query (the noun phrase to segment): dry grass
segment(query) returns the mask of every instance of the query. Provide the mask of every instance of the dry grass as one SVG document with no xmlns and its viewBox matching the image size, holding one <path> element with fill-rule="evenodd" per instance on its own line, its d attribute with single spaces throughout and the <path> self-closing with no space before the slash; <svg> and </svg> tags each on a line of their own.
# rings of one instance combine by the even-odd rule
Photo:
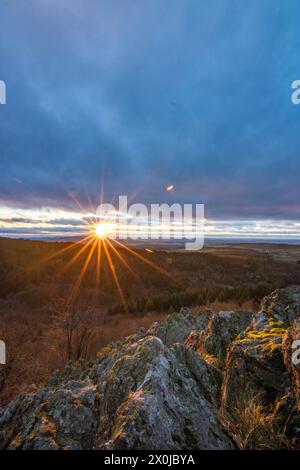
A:
<svg viewBox="0 0 300 470">
<path fill-rule="evenodd" d="M 68 357 L 66 353 L 67 338 L 64 323 L 53 322 L 51 315 L 35 314 L 27 308 L 17 303 L 10 305 L 7 301 L 0 309 L 0 338 L 5 341 L 7 348 L 7 366 L 0 365 L 0 407 L 7 403 L 20 393 L 32 390 L 45 384 L 50 376 L 55 370 L 64 368 Z M 121 338 L 138 332 L 140 327 L 148 329 L 154 321 L 163 322 L 166 318 L 167 314 L 148 313 L 140 317 L 133 317 L 123 314 L 104 319 L 103 312 L 95 312 L 91 329 L 86 343 L 83 357 L 93 360 L 97 357 L 97 352 L 111 342 L 117 341 Z M 78 331 L 73 334 L 77 339 Z M 86 316 L 82 317 L 86 320 Z"/>
<path fill-rule="evenodd" d="M 255 396 L 242 403 L 233 410 L 226 410 L 222 409 L 220 412 L 220 418 L 225 427 L 229 430 L 241 450 L 270 450 L 289 449 L 293 448 L 293 443 L 285 436 L 285 426 L 279 425 L 278 420 L 269 408 L 262 405 L 259 396 Z"/>
</svg>

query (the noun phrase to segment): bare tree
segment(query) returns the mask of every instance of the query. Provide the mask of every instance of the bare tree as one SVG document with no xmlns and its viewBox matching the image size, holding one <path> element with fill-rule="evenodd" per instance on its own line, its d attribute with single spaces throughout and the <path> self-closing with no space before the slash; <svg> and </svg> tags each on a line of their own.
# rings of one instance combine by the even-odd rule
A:
<svg viewBox="0 0 300 470">
<path fill-rule="evenodd" d="M 0 366 L 0 391 L 4 400 L 13 390 L 19 390 L 20 385 L 20 381 L 18 377 L 22 376 L 23 379 L 27 380 L 28 376 L 32 375 L 30 370 L 31 366 L 31 360 L 30 351 L 26 348 L 26 344 L 30 339 L 30 330 L 24 322 L 20 321 L 17 314 L 9 310 L 5 311 L 0 306 L 0 339 L 4 341 L 6 345 L 6 364 Z"/>
<path fill-rule="evenodd" d="M 90 343 L 93 333 L 94 315 L 93 310 L 89 308 L 85 310 L 80 309 L 73 305 L 67 300 L 59 298 L 54 300 L 51 309 L 54 327 L 58 330 L 58 340 L 61 351 L 66 361 L 73 360 L 75 361 L 81 358 L 86 358 L 88 355 Z"/>
</svg>

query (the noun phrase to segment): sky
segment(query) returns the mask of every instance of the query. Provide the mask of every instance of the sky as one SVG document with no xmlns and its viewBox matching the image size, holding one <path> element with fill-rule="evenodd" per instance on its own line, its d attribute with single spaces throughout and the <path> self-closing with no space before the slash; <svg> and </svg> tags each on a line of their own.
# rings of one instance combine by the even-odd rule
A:
<svg viewBox="0 0 300 470">
<path fill-rule="evenodd" d="M 0 106 L 0 236 L 21 236 L 73 234 L 81 230 L 84 216 L 76 201 L 89 213 L 97 205 L 102 190 L 106 201 L 115 200 L 119 194 L 131 196 L 133 201 L 144 203 L 204 203 L 209 235 L 300 237 L 299 137 L 300 133 L 300 107 L 291 104 L 291 83 L 300 78 L 300 43 L 299 22 L 300 6 L 298 0 L 253 0 L 249 2 L 234 0 L 25 0 L 0 0 L 0 80 L 6 81 L 7 103 Z M 174 184 L 174 191 L 166 192 L 166 186 Z"/>
</svg>

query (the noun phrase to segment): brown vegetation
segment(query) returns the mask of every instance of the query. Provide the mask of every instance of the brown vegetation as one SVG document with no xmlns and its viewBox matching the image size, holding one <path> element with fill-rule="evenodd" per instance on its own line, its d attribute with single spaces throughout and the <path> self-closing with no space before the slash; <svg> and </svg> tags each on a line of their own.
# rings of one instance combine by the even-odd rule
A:
<svg viewBox="0 0 300 470">
<path fill-rule="evenodd" d="M 141 249 L 138 253 L 170 274 L 168 278 L 122 248 L 119 252 L 133 271 L 127 269 L 115 253 L 111 254 L 126 300 L 126 308 L 121 304 L 117 288 L 106 258 L 102 258 L 99 284 L 96 275 L 97 257 L 93 256 L 76 296 L 70 301 L 70 293 L 78 278 L 86 258 L 85 253 L 70 265 L 72 258 L 79 250 L 78 245 L 65 250 L 69 245 L 65 243 L 50 243 L 31 241 L 0 239 L 0 339 L 7 343 L 7 366 L 0 366 L 0 403 L 6 402 L 20 391 L 43 384 L 55 369 L 63 367 L 67 361 L 82 358 L 92 359 L 101 348 L 110 342 L 135 332 L 142 326 L 147 327 L 155 321 L 162 321 L 169 312 L 184 306 L 192 306 L 197 313 L 201 308 L 227 306 L 233 308 L 245 306 L 255 308 L 262 297 L 278 287 L 300 283 L 300 266 L 295 262 L 292 269 L 282 261 L 278 262 L 270 256 L 244 252 L 239 256 L 208 253 L 171 252 L 157 251 L 150 254 Z"/>
</svg>

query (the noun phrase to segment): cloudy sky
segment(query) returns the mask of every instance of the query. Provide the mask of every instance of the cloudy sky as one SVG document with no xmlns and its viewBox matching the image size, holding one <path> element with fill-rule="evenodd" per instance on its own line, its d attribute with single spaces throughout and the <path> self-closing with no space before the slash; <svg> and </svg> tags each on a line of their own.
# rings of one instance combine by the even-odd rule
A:
<svg viewBox="0 0 300 470">
<path fill-rule="evenodd" d="M 247 3 L 236 0 L 28 0 L 0 0 L 0 77 L 7 85 L 7 105 L 0 105 L 0 234 L 37 233 L 42 227 L 50 233 L 76 231 L 79 210 L 74 201 L 75 197 L 88 210 L 98 202 L 102 181 L 106 201 L 120 194 L 133 195 L 136 202 L 197 202 L 205 204 L 206 217 L 217 234 L 226 225 L 226 233 L 247 232 L 298 236 L 300 202 L 299 172 L 300 168 L 300 108 L 291 104 L 291 82 L 300 78 L 300 43 L 299 24 L 300 6 L 298 0 L 253 0 Z M 172 194 L 165 191 L 169 184 L 175 185 Z"/>
</svg>

